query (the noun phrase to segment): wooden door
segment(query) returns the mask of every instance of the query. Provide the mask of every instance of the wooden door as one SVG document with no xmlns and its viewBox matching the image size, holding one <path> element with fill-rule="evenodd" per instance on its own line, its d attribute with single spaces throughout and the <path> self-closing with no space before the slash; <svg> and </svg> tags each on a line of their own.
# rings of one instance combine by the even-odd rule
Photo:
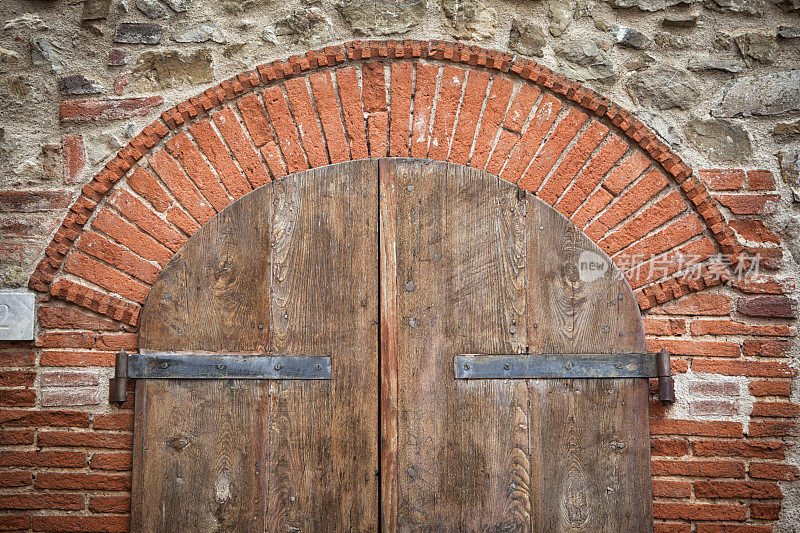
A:
<svg viewBox="0 0 800 533">
<path fill-rule="evenodd" d="M 137 382 L 132 529 L 138 531 L 643 531 L 652 528 L 647 379 L 455 380 L 453 367 L 455 354 L 610 353 L 644 351 L 642 325 L 633 295 L 606 256 L 564 217 L 538 199 L 495 177 L 458 165 L 414 159 L 384 159 L 351 162 L 296 174 L 256 190 L 230 206 L 196 234 L 172 260 L 153 287 L 141 319 L 140 352 L 178 352 L 280 354 L 332 357 L 331 381 L 249 380 L 141 380 Z M 579 260 L 588 252 L 606 269 L 590 279 L 580 275 Z"/>
</svg>

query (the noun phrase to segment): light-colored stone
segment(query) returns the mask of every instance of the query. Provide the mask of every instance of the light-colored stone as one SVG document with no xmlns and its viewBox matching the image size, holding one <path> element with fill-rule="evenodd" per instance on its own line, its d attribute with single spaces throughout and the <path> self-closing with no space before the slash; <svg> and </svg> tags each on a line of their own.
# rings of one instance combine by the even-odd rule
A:
<svg viewBox="0 0 800 533">
<path fill-rule="evenodd" d="M 784 39 L 795 39 L 800 38 L 800 26 L 782 26 L 784 25 L 778 27 L 777 32 L 777 36 Z"/>
<path fill-rule="evenodd" d="M 250 8 L 258 5 L 263 4 L 263 0 L 222 0 L 222 5 L 225 10 L 230 13 L 239 15 L 243 13 Z"/>
<path fill-rule="evenodd" d="M 100 132 L 84 136 L 84 141 L 87 160 L 91 166 L 97 166 L 121 148 L 123 144 L 119 137 L 109 132 Z"/>
<path fill-rule="evenodd" d="M 633 28 L 613 24 L 609 31 L 617 44 L 640 50 L 648 48 L 652 45 L 652 40 L 641 32 Z"/>
<path fill-rule="evenodd" d="M 153 19 L 166 17 L 168 12 L 167 8 L 157 0 L 136 0 L 136 8 L 149 18 Z"/>
<path fill-rule="evenodd" d="M 737 73 L 742 71 L 746 67 L 745 63 L 737 59 L 719 59 L 707 56 L 694 56 L 688 60 L 687 68 L 691 71 L 703 71 L 716 70 L 731 73 Z"/>
<path fill-rule="evenodd" d="M 666 14 L 662 21 L 662 25 L 669 27 L 684 28 L 691 28 L 697 26 L 698 15 L 693 13 L 686 14 L 682 13 Z"/>
<path fill-rule="evenodd" d="M 588 40 L 570 40 L 563 42 L 555 48 L 555 54 L 558 59 L 559 68 L 566 76 L 579 81 L 596 80 L 606 82 L 616 79 L 617 75 L 617 69 L 613 62 L 611 57 L 602 47 L 600 41 Z"/>
<path fill-rule="evenodd" d="M 210 49 L 201 49 L 187 55 L 182 54 L 176 50 L 156 51 L 148 51 L 139 56 L 137 63 L 133 70 L 130 85 L 138 90 L 147 91 L 202 84 L 211 82 L 213 78 L 213 61 Z"/>
<path fill-rule="evenodd" d="M 480 0 L 441 0 L 441 5 L 444 13 L 450 24 L 450 33 L 455 39 L 472 40 L 478 41 L 490 38 L 495 35 L 498 22 L 497 11 Z"/>
<path fill-rule="evenodd" d="M 543 48 L 546 43 L 546 34 L 539 26 L 534 23 L 520 20 L 515 18 L 512 22 L 509 38 L 509 48 L 523 55 L 541 57 L 543 56 Z"/>
<path fill-rule="evenodd" d="M 796 187 L 800 186 L 800 147 L 796 146 L 791 146 L 778 152 L 778 161 L 782 179 L 784 182 L 792 187 Z"/>
<path fill-rule="evenodd" d="M 571 24 L 573 20 L 575 12 L 575 7 L 571 2 L 563 0 L 551 0 L 548 4 L 548 12 L 549 22 L 548 30 L 552 36 L 557 37 L 561 36 Z"/>
<path fill-rule="evenodd" d="M 667 7 L 679 4 L 689 4 L 697 2 L 701 0 L 606 0 L 612 7 L 621 8 L 638 8 L 639 10 L 653 12 L 663 10 Z"/>
<path fill-rule="evenodd" d="M 340 0 L 335 6 L 350 27 L 356 34 L 366 36 L 381 36 L 406 33 L 423 20 L 426 14 L 426 2 L 422 0 L 386 0 L 379 2 L 361 0 L 357 1 L 350 1 Z"/>
<path fill-rule="evenodd" d="M 689 39 L 685 36 L 677 35 L 665 32 L 657 32 L 654 36 L 654 42 L 658 48 L 666 50 L 678 50 L 689 49 L 691 46 Z"/>
<path fill-rule="evenodd" d="M 65 61 L 66 49 L 56 43 L 43 39 L 35 39 L 31 44 L 31 59 L 34 66 L 41 67 L 49 67 L 50 71 L 55 74 L 59 74 L 65 71 L 66 67 Z"/>
<path fill-rule="evenodd" d="M 709 9 L 721 11 L 726 11 L 734 13 L 741 13 L 749 15 L 762 15 L 764 12 L 765 0 L 706 0 L 704 4 Z"/>
<path fill-rule="evenodd" d="M 217 22 L 210 21 L 206 21 L 193 26 L 179 33 L 173 37 L 174 41 L 182 43 L 202 43 L 210 41 L 220 44 L 227 43 L 226 35 Z"/>
<path fill-rule="evenodd" d="M 4 30 L 23 29 L 29 29 L 39 31 L 44 31 L 49 29 L 49 25 L 44 22 L 40 15 L 33 13 L 28 13 L 14 19 L 7 20 L 3 27 Z"/>
<path fill-rule="evenodd" d="M 690 109 L 698 100 L 700 95 L 697 89 L 696 79 L 689 72 L 667 65 L 659 64 L 633 74 L 625 85 L 628 92 L 637 104 L 663 110 L 676 108 L 681 109 Z"/>
<path fill-rule="evenodd" d="M 6 73 L 16 68 L 19 63 L 20 56 L 17 52 L 0 47 L 0 73 Z"/>
<path fill-rule="evenodd" d="M 175 11 L 180 13 L 188 11 L 192 4 L 192 0 L 163 0 L 171 9 Z"/>
<path fill-rule="evenodd" d="M 335 36 L 330 22 L 320 9 L 316 7 L 311 8 L 298 8 L 285 17 L 265 28 L 261 35 L 261 39 L 279 46 L 296 45 L 310 46 L 332 41 Z"/>
<path fill-rule="evenodd" d="M 728 120 L 711 118 L 707 119 L 692 117 L 686 127 L 687 137 L 697 149 L 715 160 L 730 162 L 737 162 L 741 165 L 744 159 L 749 158 L 752 154 L 750 138 L 746 130 L 740 126 Z"/>
<path fill-rule="evenodd" d="M 749 32 L 733 38 L 746 63 L 750 64 L 754 61 L 765 63 L 772 63 L 777 47 L 774 36 L 756 32 Z"/>
<path fill-rule="evenodd" d="M 24 101 L 30 94 L 32 89 L 29 80 L 26 76 L 11 76 L 6 79 L 9 93 L 12 98 L 18 102 Z"/>
<path fill-rule="evenodd" d="M 662 114 L 654 113 L 643 110 L 635 112 L 636 116 L 651 128 L 666 142 L 674 149 L 678 150 L 682 148 L 684 143 L 684 139 L 680 132 L 671 124 L 666 120 Z"/>
<path fill-rule="evenodd" d="M 796 70 L 785 71 L 764 75 L 740 77 L 734 80 L 721 90 L 717 105 L 712 110 L 713 116 L 724 117 L 763 115 L 776 115 L 792 111 L 800 110 L 800 69 Z"/>
</svg>

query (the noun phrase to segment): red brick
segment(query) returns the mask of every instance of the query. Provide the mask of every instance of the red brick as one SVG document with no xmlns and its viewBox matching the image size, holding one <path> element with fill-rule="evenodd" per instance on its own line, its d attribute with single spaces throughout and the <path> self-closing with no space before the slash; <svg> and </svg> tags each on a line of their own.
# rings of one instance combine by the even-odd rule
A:
<svg viewBox="0 0 800 533">
<path fill-rule="evenodd" d="M 82 533 L 126 533 L 129 531 L 130 517 L 126 515 L 82 516 L 63 516 L 49 515 L 47 516 L 35 516 L 32 518 L 33 522 L 33 530 L 39 532 Z"/>
<path fill-rule="evenodd" d="M 456 115 L 464 86 L 465 70 L 450 66 L 444 66 L 442 73 L 441 82 L 435 112 L 434 123 L 428 155 L 429 158 L 444 161 L 448 158 Z"/>
<path fill-rule="evenodd" d="M 64 265 L 65 271 L 78 276 L 117 294 L 143 304 L 151 287 L 131 278 L 127 275 L 114 269 L 79 252 L 73 252 L 68 257 Z"/>
<path fill-rule="evenodd" d="M 656 522 L 654 525 L 653 533 L 691 533 L 691 527 L 689 524 Z"/>
<path fill-rule="evenodd" d="M 793 481 L 800 478 L 800 471 L 797 466 L 792 465 L 769 463 L 751 463 L 749 467 L 749 473 L 750 477 L 761 479 L 779 480 L 786 481 Z"/>
<path fill-rule="evenodd" d="M 77 494 L 4 494 L 0 496 L 0 509 L 47 509 L 70 510 L 81 510 L 84 506 L 84 500 L 83 495 Z"/>
<path fill-rule="evenodd" d="M 148 261 L 155 261 L 164 267 L 174 253 L 162 244 L 158 242 L 151 236 L 141 231 L 106 207 L 98 213 L 93 222 L 92 227 L 104 233 Z"/>
<path fill-rule="evenodd" d="M 67 208 L 72 201 L 72 195 L 70 191 L 5 190 L 7 191 L 0 191 L 0 212 L 8 213 L 13 212 L 34 212 L 41 211 L 45 212 Z"/>
<path fill-rule="evenodd" d="M 520 86 L 511 105 L 505 115 L 503 126 L 507 130 L 521 134 L 528 117 L 541 92 L 537 86 L 526 84 Z"/>
<path fill-rule="evenodd" d="M 348 141 L 352 160 L 368 158 L 367 141 L 360 86 L 356 77 L 355 67 L 348 67 L 336 71 L 336 78 Z"/>
<path fill-rule="evenodd" d="M 567 217 L 572 217 L 581 205 L 600 182 L 627 150 L 630 146 L 616 135 L 612 134 L 591 159 L 587 165 L 578 175 L 564 194 L 554 206 Z M 602 190 L 607 195 L 608 191 Z"/>
<path fill-rule="evenodd" d="M 796 418 L 800 413 L 800 407 L 796 404 L 788 402 L 764 401 L 758 401 L 754 403 L 751 415 L 752 416 L 787 418 Z"/>
<path fill-rule="evenodd" d="M 112 474 L 58 473 L 41 472 L 37 474 L 34 484 L 35 488 L 65 490 L 107 490 L 111 491 L 120 490 L 129 490 L 131 478 L 129 474 Z"/>
<path fill-rule="evenodd" d="M 182 234 L 160 218 L 156 213 L 143 203 L 125 190 L 120 190 L 111 196 L 110 202 L 123 216 L 149 235 L 174 252 L 180 249 L 187 240 Z"/>
<path fill-rule="evenodd" d="M 172 204 L 172 200 L 158 182 L 154 175 L 142 167 L 137 167 L 127 179 L 127 184 L 138 194 L 144 198 L 159 212 L 163 212 Z"/>
<path fill-rule="evenodd" d="M 181 132 L 165 143 L 166 148 L 175 159 L 181 163 L 183 169 L 192 182 L 210 203 L 217 213 L 228 206 L 231 202 L 222 185 L 203 158 L 197 146 L 189 137 L 186 132 Z"/>
<path fill-rule="evenodd" d="M 667 498 L 689 498 L 691 495 L 691 485 L 689 482 L 685 482 L 665 480 L 653 480 L 652 485 L 653 496 Z"/>
<path fill-rule="evenodd" d="M 264 159 L 267 163 L 269 169 L 274 180 L 289 174 L 285 166 L 277 146 L 273 141 L 269 141 L 268 143 L 261 147 L 260 151 Z"/>
<path fill-rule="evenodd" d="M 795 327 L 784 325 L 768 325 L 746 324 L 730 320 L 702 320 L 700 321 L 693 321 L 690 327 L 692 335 L 752 335 L 775 336 L 795 336 Z"/>
<path fill-rule="evenodd" d="M 136 351 L 138 344 L 138 335 L 135 333 L 104 333 L 97 336 L 96 341 L 96 348 L 104 350 L 112 350 L 117 351 L 121 349 L 129 351 Z"/>
<path fill-rule="evenodd" d="M 667 179 L 660 171 L 653 170 L 638 181 L 628 190 L 614 201 L 607 211 L 585 229 L 587 236 L 594 239 L 598 239 L 605 234 L 612 228 L 633 214 L 649 200 L 654 197 L 668 185 Z"/>
<path fill-rule="evenodd" d="M 777 484 L 773 483 L 757 482 L 747 482 L 699 481 L 695 481 L 694 486 L 695 496 L 699 498 L 743 498 L 766 499 L 779 499 L 783 496 L 781 491 Z"/>
<path fill-rule="evenodd" d="M 362 67 L 362 87 L 364 111 L 368 113 L 379 111 L 387 111 L 385 80 L 385 72 L 384 63 L 380 62 L 365 63 Z"/>
<path fill-rule="evenodd" d="M 768 396 L 782 396 L 789 397 L 791 390 L 791 381 L 780 381 L 770 380 L 768 381 L 752 381 L 749 385 L 750 395 L 761 397 Z"/>
<path fill-rule="evenodd" d="M 126 496 L 95 496 L 90 498 L 89 510 L 96 513 L 126 513 L 130 511 L 130 497 Z"/>
<path fill-rule="evenodd" d="M 696 533 L 773 533 L 773 526 L 751 525 L 714 524 L 698 524 L 697 527 Z"/>
<path fill-rule="evenodd" d="M 175 161 L 161 148 L 148 160 L 149 164 L 181 204 L 200 224 L 204 224 L 214 216 L 216 212 L 211 205 L 201 194 L 196 187 Z"/>
<path fill-rule="evenodd" d="M 163 98 L 159 95 L 150 97 L 128 98 L 119 99 L 105 98 L 66 100 L 61 102 L 60 114 L 61 120 L 76 120 L 80 121 L 93 120 L 116 120 L 148 115 L 156 107 L 160 106 L 163 102 Z"/>
<path fill-rule="evenodd" d="M 318 167 L 327 165 L 329 161 L 321 130 L 314 111 L 305 78 L 294 78 L 284 83 L 294 119 L 298 126 L 303 147 L 311 167 Z"/>
<path fill-rule="evenodd" d="M 209 120 L 205 119 L 193 125 L 189 129 L 197 145 L 213 168 L 217 175 L 217 179 L 223 184 L 229 196 L 236 200 L 253 189 L 234 162 L 232 157 L 220 138 L 214 130 Z M 202 175 L 204 181 L 211 182 L 211 177 L 208 173 L 206 164 L 201 165 L 199 160 L 192 158 L 191 163 L 188 154 L 186 155 L 184 165 L 190 165 L 199 169 L 198 175 Z M 189 174 L 193 174 L 188 166 Z"/>
<path fill-rule="evenodd" d="M 773 174 L 767 170 L 751 170 L 747 172 L 747 178 L 749 186 L 751 190 L 775 190 L 776 184 Z"/>
<path fill-rule="evenodd" d="M 18 445 L 33 444 L 34 434 L 33 430 L 0 430 L 0 445 Z"/>
<path fill-rule="evenodd" d="M 736 308 L 739 313 L 750 316 L 776 318 L 797 318 L 797 299 L 781 296 L 766 295 L 762 296 L 742 297 L 738 298 Z"/>
<path fill-rule="evenodd" d="M 82 184 L 84 180 L 83 173 L 86 166 L 86 156 L 83 139 L 80 135 L 66 135 L 63 139 L 62 148 L 64 160 L 64 174 L 63 179 L 65 185 L 75 185 Z"/>
<path fill-rule="evenodd" d="M 723 294 L 701 293 L 694 293 L 677 300 L 650 311 L 656 313 L 662 312 L 666 314 L 683 315 L 705 315 L 712 316 L 729 315 L 731 311 L 731 297 Z"/>
<path fill-rule="evenodd" d="M 493 78 L 493 79 L 483 114 L 470 161 L 470 166 L 481 169 L 485 168 L 493 147 L 494 142 L 502 120 L 505 115 L 513 88 L 511 81 L 505 78 Z"/>
<path fill-rule="evenodd" d="M 644 317 L 643 320 L 645 335 L 665 336 L 682 335 L 686 333 L 686 323 L 685 319 L 673 318 L 666 318 Z"/>
<path fill-rule="evenodd" d="M 731 285 L 735 288 L 743 292 L 753 294 L 787 294 L 792 293 L 795 289 L 795 282 L 793 278 L 789 277 L 781 277 L 781 278 L 765 275 L 743 277 L 735 277 L 731 279 Z"/>
<path fill-rule="evenodd" d="M 37 373 L 33 371 L 2 371 L 0 374 L 0 387 L 32 387 Z"/>
<path fill-rule="evenodd" d="M 37 446 L 91 447 L 96 448 L 121 449 L 130 449 L 132 446 L 132 436 L 128 434 L 89 432 L 44 431 L 43 431 L 38 434 L 37 439 Z"/>
<path fill-rule="evenodd" d="M 194 219 L 183 209 L 177 206 L 171 206 L 166 213 L 166 220 L 189 236 L 193 235 L 200 227 Z"/>
<path fill-rule="evenodd" d="M 621 162 L 617 168 L 613 170 L 603 182 L 603 187 L 614 195 L 618 195 L 630 184 L 642 176 L 644 172 L 650 165 L 650 161 L 644 152 L 634 151 L 631 155 Z"/>
<path fill-rule="evenodd" d="M 795 437 L 800 436 L 800 429 L 796 421 L 751 421 L 749 425 L 748 435 L 751 437 Z"/>
<path fill-rule="evenodd" d="M 768 214 L 774 212 L 780 197 L 778 194 L 742 194 L 737 195 L 729 194 L 716 194 L 715 197 L 720 204 L 729 209 L 735 215 L 751 215 Z"/>
<path fill-rule="evenodd" d="M 94 232 L 88 230 L 83 232 L 77 246 L 80 250 L 109 264 L 126 273 L 139 279 L 150 286 L 155 282 L 160 272 L 159 268 L 133 254 L 125 248 Z M 88 329 L 112 330 L 120 329 L 118 323 L 108 320 L 109 324 L 96 324 L 101 327 L 84 327 Z M 92 321 L 85 320 L 80 323 L 92 326 Z M 74 327 L 84 328 L 81 324 Z M 95 323 L 100 321 L 96 318 Z"/>
<path fill-rule="evenodd" d="M 670 419 L 656 418 L 650 420 L 650 427 L 651 435 L 678 435 L 720 437 L 743 438 L 743 433 L 742 423 L 733 422 L 704 422 L 688 420 L 676 420 Z"/>
<path fill-rule="evenodd" d="M 737 191 L 743 188 L 745 177 L 745 172 L 740 169 L 702 169 L 698 172 L 700 178 L 710 190 Z"/>
<path fill-rule="evenodd" d="M 40 333 L 37 338 L 36 345 L 43 348 L 94 348 L 94 338 L 89 332 L 62 332 L 46 331 Z"/>
<path fill-rule="evenodd" d="M 7 427 L 43 427 L 47 426 L 58 427 L 89 427 L 89 413 L 73 411 L 48 411 L 14 410 L 0 410 L 0 425 Z"/>
<path fill-rule="evenodd" d="M 553 168 L 556 162 L 587 120 L 586 114 L 571 108 L 566 115 L 557 124 L 533 160 L 525 173 L 518 183 L 520 187 L 530 191 L 538 190 L 545 177 Z"/>
<path fill-rule="evenodd" d="M 601 188 L 592 193 L 576 212 L 572 215 L 571 219 L 574 224 L 580 228 L 584 228 L 586 224 L 605 208 L 614 198 L 609 192 Z"/>
<path fill-rule="evenodd" d="M 58 220 L 52 216 L 38 215 L 23 215 L 0 212 L 0 232 L 6 239 L 10 238 L 36 240 L 42 240 L 48 237 L 59 225 Z"/>
<path fill-rule="evenodd" d="M 10 351 L 8 352 L 0 352 L 0 367 L 18 367 L 33 366 L 35 362 L 33 351 Z M 48 309 L 49 306 L 45 305 L 39 305 L 40 315 L 42 309 Z M 39 318 L 40 324 L 41 326 L 41 318 Z"/>
<path fill-rule="evenodd" d="M 688 442 L 684 440 L 668 439 L 651 439 L 651 454 L 657 456 L 665 456 L 678 457 L 686 455 L 689 453 L 689 446 Z"/>
<path fill-rule="evenodd" d="M 780 244 L 780 239 L 773 233 L 759 220 L 733 220 L 728 223 L 745 241 L 764 243 L 769 243 Z"/>
<path fill-rule="evenodd" d="M 370 157 L 375 158 L 387 156 L 388 112 L 374 112 L 367 117 L 368 134 L 369 142 L 369 149 Z"/>
<path fill-rule="evenodd" d="M 609 254 L 614 254 L 626 247 L 624 257 L 637 258 L 637 262 L 665 252 L 671 248 L 681 244 L 703 232 L 705 227 L 697 216 L 693 214 L 681 218 L 652 234 L 644 237 L 657 227 L 686 210 L 686 206 L 677 190 L 670 193 L 602 239 L 597 243 Z"/>
<path fill-rule="evenodd" d="M 648 339 L 648 349 L 655 352 L 663 348 L 667 350 L 670 354 L 677 355 L 702 356 L 729 357 L 736 358 L 740 356 L 740 348 L 738 344 L 732 342 L 718 341 L 675 340 L 652 338 L 654 339 Z"/>
<path fill-rule="evenodd" d="M 737 376 L 768 377 L 789 377 L 796 375 L 796 370 L 789 367 L 786 363 L 775 361 L 764 362 L 746 361 L 737 361 L 721 359 L 695 359 L 692 363 L 692 367 L 695 372 L 706 372 Z"/>
<path fill-rule="evenodd" d="M 40 357 L 40 365 L 44 367 L 88 367 L 92 366 L 107 367 L 114 367 L 115 353 L 111 352 L 67 351 L 56 351 L 44 350 Z"/>
<path fill-rule="evenodd" d="M 86 466 L 87 462 L 86 454 L 82 452 L 56 451 L 0 451 L 0 466 L 39 467 L 54 467 L 67 468 L 72 467 L 81 468 Z"/>
<path fill-rule="evenodd" d="M 32 389 L 8 389 L 6 390 L 0 390 L 0 406 L 5 407 L 31 407 L 35 406 L 36 400 L 36 391 Z"/>
<path fill-rule="evenodd" d="M 332 164 L 349 160 L 350 156 L 341 116 L 330 72 L 326 71 L 310 75 L 310 80 L 317 110 L 327 144 L 328 151 Z M 408 100 L 410 107 L 410 93 L 409 91 Z M 393 103 L 392 112 L 396 112 Z M 394 89 L 394 82 L 391 87 Z"/>
<path fill-rule="evenodd" d="M 499 175 L 511 152 L 515 148 L 520 137 L 518 134 L 504 130 L 501 132 L 490 158 L 486 166 L 486 171 L 494 175 Z"/>
<path fill-rule="evenodd" d="M 705 520 L 709 521 L 720 520 L 737 520 L 741 521 L 746 520 L 746 507 L 741 505 L 702 504 L 698 503 L 671 503 L 653 502 L 654 518 L 663 519 Z"/>
<path fill-rule="evenodd" d="M 133 417 L 132 413 L 123 413 L 103 414 L 99 413 L 94 415 L 93 427 L 96 429 L 115 430 L 133 430 Z"/>
<path fill-rule="evenodd" d="M 790 344 L 788 341 L 764 339 L 746 339 L 742 345 L 743 355 L 755 357 L 786 357 L 790 348 Z"/>
<path fill-rule="evenodd" d="M 600 122 L 591 121 L 591 123 L 572 147 L 553 173 L 542 187 L 537 196 L 548 204 L 553 205 L 570 184 L 608 132 L 608 128 Z"/>
<path fill-rule="evenodd" d="M 26 471 L 4 471 L 2 476 L 0 476 L 0 487 L 23 487 L 32 485 L 33 481 L 33 477 L 32 472 Z"/>
<path fill-rule="evenodd" d="M 751 514 L 751 518 L 765 520 L 776 520 L 779 518 L 781 506 L 778 504 L 752 504 L 750 508 Z M 739 533 L 760 533 L 760 531 L 772 532 L 771 526 L 763 526 L 758 532 L 754 531 L 748 531 L 736 532 Z M 751 526 L 754 528 L 759 526 Z"/>
<path fill-rule="evenodd" d="M 692 443 L 692 452 L 694 456 L 699 457 L 711 456 L 728 457 L 743 457 L 776 458 L 780 459 L 784 457 L 784 444 L 777 442 L 769 442 L 717 441 L 710 440 L 706 441 L 696 441 Z"/>
<path fill-rule="evenodd" d="M 634 268 L 626 273 L 626 277 L 632 288 L 636 289 L 642 286 L 678 272 L 681 268 L 685 269 L 683 276 L 690 281 L 697 272 L 694 267 L 712 256 L 716 251 L 715 245 L 709 238 L 704 236 L 700 239 L 689 242 L 672 250 L 660 257 L 640 264 L 634 264 Z M 692 263 L 688 265 L 684 262 L 687 257 L 692 259 Z M 618 263 L 616 257 L 614 261 Z"/>
<path fill-rule="evenodd" d="M 91 469 L 104 470 L 111 470 L 126 471 L 131 469 L 132 463 L 132 454 L 128 453 L 96 453 L 92 455 L 90 462 Z"/>
<path fill-rule="evenodd" d="M 251 138 L 257 147 L 260 147 L 269 141 L 273 139 L 268 122 L 261 104 L 256 94 L 251 93 L 242 97 L 237 102 L 237 106 L 241 114 L 245 126 Z"/>
<path fill-rule="evenodd" d="M 264 92 L 264 101 L 277 138 L 278 144 L 290 173 L 297 172 L 309 168 L 304 155 L 299 135 L 296 128 L 283 93 L 280 87 L 271 87 Z"/>
<path fill-rule="evenodd" d="M 469 71 L 466 86 L 464 90 L 464 98 L 459 113 L 450 153 L 448 160 L 463 165 L 468 163 L 472 146 L 479 120 L 481 108 L 486 97 L 486 92 L 490 78 L 488 74 L 475 71 Z"/>
<path fill-rule="evenodd" d="M 528 165 L 536 153 L 557 117 L 561 107 L 561 101 L 547 93 L 541 100 L 538 107 L 525 132 L 512 152 L 509 160 L 500 174 L 501 178 L 513 183 L 517 183 Z"/>
</svg>

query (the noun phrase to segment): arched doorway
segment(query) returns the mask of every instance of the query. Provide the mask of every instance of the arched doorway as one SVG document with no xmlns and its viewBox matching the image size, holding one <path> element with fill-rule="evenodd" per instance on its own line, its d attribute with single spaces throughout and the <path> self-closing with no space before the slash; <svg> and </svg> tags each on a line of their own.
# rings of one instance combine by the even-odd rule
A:
<svg viewBox="0 0 800 533">
<path fill-rule="evenodd" d="M 611 531 L 648 529 L 652 524 L 647 379 L 521 379 L 505 375 L 462 380 L 463 357 L 510 356 L 533 358 L 542 353 L 559 354 L 568 370 L 581 353 L 599 360 L 645 349 L 640 314 L 630 287 L 607 256 L 557 210 L 509 183 L 484 172 L 454 164 L 415 159 L 359 160 L 293 174 L 243 196 L 202 227 L 171 260 L 151 289 L 142 313 L 139 341 L 140 357 L 156 354 L 172 357 L 166 367 L 177 368 L 190 352 L 212 361 L 227 354 L 284 357 L 269 361 L 276 373 L 289 366 L 289 357 L 316 357 L 331 379 L 304 379 L 276 374 L 269 380 L 138 380 L 132 523 L 133 530 L 378 530 L 560 530 Z M 588 257 L 595 267 L 585 270 L 580 263 Z"/>
</svg>

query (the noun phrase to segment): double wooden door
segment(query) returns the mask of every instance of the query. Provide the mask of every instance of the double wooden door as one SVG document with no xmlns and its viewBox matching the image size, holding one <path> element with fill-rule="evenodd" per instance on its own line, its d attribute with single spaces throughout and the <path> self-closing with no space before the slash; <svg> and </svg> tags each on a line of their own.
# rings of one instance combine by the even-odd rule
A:
<svg viewBox="0 0 800 533">
<path fill-rule="evenodd" d="M 236 201 L 203 228 L 176 254 L 152 289 L 141 319 L 139 353 L 272 354 L 331 357 L 330 380 L 137 380 L 132 523 L 133 531 L 644 531 L 652 525 L 646 379 L 455 380 L 453 359 L 456 354 L 577 353 L 635 352 L 645 349 L 641 321 L 631 290 L 602 252 L 556 210 L 502 180 L 471 168 L 427 160 L 385 159 L 356 161 L 295 174 L 261 188 Z M 586 277 L 579 263 L 589 253 L 605 264 Z"/>
</svg>

